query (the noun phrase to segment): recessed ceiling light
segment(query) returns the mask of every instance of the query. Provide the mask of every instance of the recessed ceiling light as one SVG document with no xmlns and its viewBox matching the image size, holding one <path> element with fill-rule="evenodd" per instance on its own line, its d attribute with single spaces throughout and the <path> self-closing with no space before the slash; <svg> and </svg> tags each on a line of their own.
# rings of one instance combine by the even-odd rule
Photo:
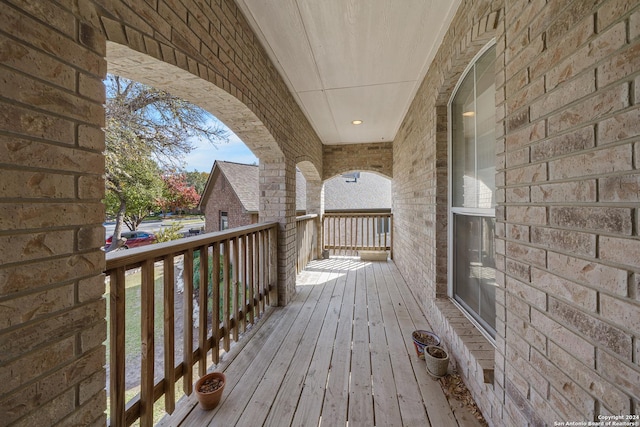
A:
<svg viewBox="0 0 640 427">
<path fill-rule="evenodd" d="M 351 123 L 354 125 L 359 125 L 363 123 L 363 121 L 361 120 L 353 120 Z"/>
<path fill-rule="evenodd" d="M 473 111 L 466 111 L 468 112 L 464 112 L 463 111 L 462 116 L 467 117 L 471 117 L 475 116 L 475 112 Z"/>
</svg>

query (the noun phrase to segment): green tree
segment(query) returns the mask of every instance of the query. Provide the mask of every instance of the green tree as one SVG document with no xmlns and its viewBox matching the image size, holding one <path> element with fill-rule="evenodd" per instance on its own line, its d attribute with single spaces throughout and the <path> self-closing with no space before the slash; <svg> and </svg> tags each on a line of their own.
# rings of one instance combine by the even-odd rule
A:
<svg viewBox="0 0 640 427">
<path fill-rule="evenodd" d="M 162 197 L 159 201 L 159 205 L 164 212 L 169 211 L 182 211 L 195 208 L 200 200 L 200 196 L 194 187 L 188 185 L 185 173 L 174 173 L 172 174 L 165 174 L 162 178 L 164 182 L 164 189 Z"/>
<path fill-rule="evenodd" d="M 107 213 L 122 218 L 123 223 L 131 230 L 136 230 L 141 223 L 157 205 L 157 201 L 162 195 L 164 183 L 161 177 L 161 172 L 156 162 L 149 157 L 139 156 L 135 159 L 127 158 L 123 159 L 116 165 L 112 165 L 112 177 L 107 183 L 109 191 L 106 192 L 105 203 Z M 121 168 L 117 172 L 113 170 Z"/>
<path fill-rule="evenodd" d="M 106 204 L 108 213 L 117 216 L 113 240 L 107 252 L 122 245 L 121 232 L 126 217 L 126 224 L 134 229 L 153 206 L 148 204 L 150 195 L 162 192 L 161 168 L 175 168 L 182 160 L 183 156 L 193 148 L 191 141 L 195 138 L 203 139 L 215 144 L 228 141 L 228 133 L 213 117 L 201 108 L 161 90 L 114 75 L 108 75 L 106 82 L 106 126 L 105 130 L 106 150 Z"/>
<path fill-rule="evenodd" d="M 192 172 L 185 172 L 187 184 L 192 187 L 194 187 L 199 195 L 202 196 L 205 187 L 209 176 L 209 172 L 200 172 L 196 170 Z"/>
</svg>

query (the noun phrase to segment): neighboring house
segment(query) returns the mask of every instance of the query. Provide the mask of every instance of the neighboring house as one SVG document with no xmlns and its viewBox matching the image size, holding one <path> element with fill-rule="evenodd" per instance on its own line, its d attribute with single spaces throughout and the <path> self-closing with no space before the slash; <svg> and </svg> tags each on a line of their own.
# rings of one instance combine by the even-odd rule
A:
<svg viewBox="0 0 640 427">
<path fill-rule="evenodd" d="M 205 216 L 206 222 L 205 228 L 207 232 L 212 232 L 258 223 L 259 193 L 259 166 L 223 161 L 215 161 L 201 199 L 199 207 Z M 351 173 L 325 181 L 325 212 L 391 212 L 391 181 L 374 173 Z M 296 206 L 299 216 L 306 212 L 306 181 L 301 172 L 297 170 L 296 183 Z"/>
<path fill-rule="evenodd" d="M 215 161 L 201 198 L 199 207 L 205 216 L 206 220 L 205 228 L 206 232 L 218 231 L 253 224 L 258 222 L 258 209 L 259 195 L 258 191 L 259 169 L 256 165 L 249 165 L 223 161 Z"/>
</svg>

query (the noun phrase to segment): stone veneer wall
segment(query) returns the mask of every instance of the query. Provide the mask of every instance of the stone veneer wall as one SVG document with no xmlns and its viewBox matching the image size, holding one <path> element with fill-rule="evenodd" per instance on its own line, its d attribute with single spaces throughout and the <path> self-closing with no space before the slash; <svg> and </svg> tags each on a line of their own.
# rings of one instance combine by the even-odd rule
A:
<svg viewBox="0 0 640 427">
<path fill-rule="evenodd" d="M 640 120 L 640 5 L 626 0 L 590 1 L 509 0 L 505 1 L 463 1 L 394 142 L 393 202 L 396 263 L 414 290 L 434 328 L 444 340 L 490 425 L 553 425 L 554 421 L 590 421 L 601 415 L 638 413 L 640 406 Z M 496 162 L 497 166 L 496 253 L 498 286 L 496 297 L 498 315 L 495 351 L 447 298 L 447 103 L 456 82 L 475 54 L 494 36 L 497 44 L 496 89 Z"/>
<path fill-rule="evenodd" d="M 295 162 L 303 160 L 322 172 L 322 145 L 232 0 L 204 1 L 193 0 L 29 1 L 0 0 L 0 181 L 0 424 L 24 425 L 105 425 L 105 341 L 106 335 L 104 281 L 105 254 L 99 249 L 104 243 L 103 175 L 104 171 L 104 87 L 102 82 L 109 62 L 110 70 L 157 86 L 195 101 L 221 118 L 260 156 L 269 159 L 278 172 L 261 177 L 264 186 L 281 186 L 286 175 L 282 197 L 270 201 L 263 218 L 282 222 L 279 238 L 279 303 L 285 304 L 295 293 L 295 184 Z"/>
</svg>

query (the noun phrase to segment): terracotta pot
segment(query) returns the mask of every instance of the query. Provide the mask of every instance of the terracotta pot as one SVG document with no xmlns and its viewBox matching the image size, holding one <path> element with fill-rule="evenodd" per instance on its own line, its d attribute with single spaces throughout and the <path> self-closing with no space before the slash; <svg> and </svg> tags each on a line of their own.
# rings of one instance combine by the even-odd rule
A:
<svg viewBox="0 0 640 427">
<path fill-rule="evenodd" d="M 438 378 L 445 376 L 447 374 L 449 361 L 449 355 L 441 346 L 429 346 L 425 347 L 424 352 L 425 361 L 426 361 L 427 372 L 431 375 Z"/>
<path fill-rule="evenodd" d="M 195 392 L 201 408 L 205 410 L 209 410 L 213 409 L 217 406 L 221 399 L 226 381 L 225 375 L 220 372 L 212 372 L 201 377 L 195 384 Z M 210 388 L 213 381 L 221 381 L 222 383 L 218 388 L 212 391 L 206 391 L 207 387 Z"/>
</svg>

